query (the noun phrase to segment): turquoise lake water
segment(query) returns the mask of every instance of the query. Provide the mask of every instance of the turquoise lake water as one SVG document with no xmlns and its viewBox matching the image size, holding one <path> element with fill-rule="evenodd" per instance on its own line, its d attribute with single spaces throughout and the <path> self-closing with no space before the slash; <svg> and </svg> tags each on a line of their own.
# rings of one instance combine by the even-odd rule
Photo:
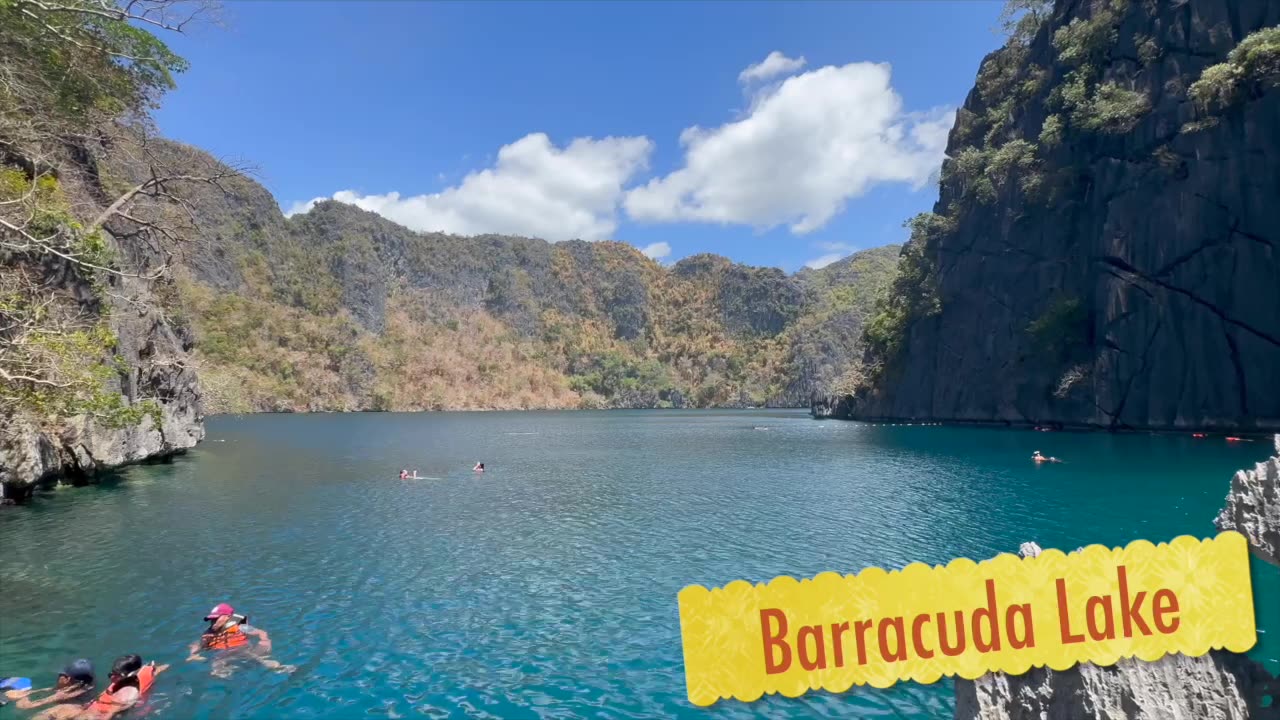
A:
<svg viewBox="0 0 1280 720">
<path fill-rule="evenodd" d="M 1028 540 L 1059 548 L 1216 534 L 1212 524 L 1234 471 L 1267 457 L 1271 444 L 1142 435 L 1077 434 L 964 428 L 875 426 L 812 419 L 796 411 L 626 411 L 622 412 L 291 415 L 211 418 L 206 443 L 170 464 L 136 467 L 97 487 L 49 490 L 30 506 L 0 510 L 0 675 L 25 675 L 47 684 L 60 665 L 81 654 L 92 658 L 102 677 L 114 656 L 129 652 L 172 664 L 143 712 L 150 718 L 265 718 L 472 717 L 527 718 L 950 717 L 952 681 L 786 698 L 695 708 L 686 700 L 676 598 L 681 587 L 814 574 L 993 556 Z M 276 658 L 299 667 L 291 676 L 244 664 L 228 680 L 211 677 L 208 663 L 182 663 L 209 607 L 228 600 L 272 637 Z M 1280 671 L 1280 570 L 1253 562 L 1260 643 L 1253 654 Z M 1036 448 L 1069 462 L 1037 468 L 1027 458 Z M 405 465 L 436 479 L 400 482 L 396 474 Z M 477 459 L 489 467 L 482 476 L 470 472 Z M 0 707 L 0 719 L 24 716 Z"/>
</svg>

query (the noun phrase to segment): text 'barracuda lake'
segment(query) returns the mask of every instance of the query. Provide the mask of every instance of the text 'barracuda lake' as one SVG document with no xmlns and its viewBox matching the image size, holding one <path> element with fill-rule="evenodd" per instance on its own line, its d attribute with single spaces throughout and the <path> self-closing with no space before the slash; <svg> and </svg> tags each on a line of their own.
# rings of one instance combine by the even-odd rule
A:
<svg viewBox="0 0 1280 720">
<path fill-rule="evenodd" d="M 679 598 L 689 700 L 702 706 L 730 697 L 750 701 L 774 692 L 793 697 L 815 688 L 841 692 L 856 684 L 886 687 L 904 679 L 931 683 L 946 675 L 973 678 L 990 671 L 1024 672 L 1035 665 L 1061 670 L 1086 660 L 1107 666 L 1126 656 L 1152 660 L 1173 652 L 1196 656 L 1218 647 L 1243 653 L 1256 643 L 1246 541 L 1237 533 L 1225 533 L 1205 541 L 1183 536 L 1160 546 L 1141 540 L 1116 550 L 1094 545 L 1068 555 L 1054 549 L 1028 559 L 1005 554 L 978 564 L 962 558 L 939 568 L 916 563 L 893 573 L 871 567 L 856 575 L 822 574 L 808 581 L 783 576 L 760 586 L 739 581 L 715 590 L 690 585 Z"/>
</svg>

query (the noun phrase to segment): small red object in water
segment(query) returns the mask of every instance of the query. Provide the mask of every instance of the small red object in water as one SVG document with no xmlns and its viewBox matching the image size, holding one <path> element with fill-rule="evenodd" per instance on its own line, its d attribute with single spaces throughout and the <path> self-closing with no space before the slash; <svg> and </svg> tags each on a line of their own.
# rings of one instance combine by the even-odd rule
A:
<svg viewBox="0 0 1280 720">
<path fill-rule="evenodd" d="M 1225 437 L 1226 441 L 1231 442 L 1238 442 L 1242 440 L 1242 438 L 1236 437 Z"/>
<path fill-rule="evenodd" d="M 1203 433 L 1194 433 L 1191 435 L 1195 438 L 1203 438 L 1207 436 Z"/>
</svg>

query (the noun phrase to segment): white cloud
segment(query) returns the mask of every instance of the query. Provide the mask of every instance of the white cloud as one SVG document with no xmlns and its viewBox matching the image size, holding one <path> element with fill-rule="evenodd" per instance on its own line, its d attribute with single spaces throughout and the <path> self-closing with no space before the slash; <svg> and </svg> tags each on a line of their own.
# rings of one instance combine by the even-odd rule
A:
<svg viewBox="0 0 1280 720">
<path fill-rule="evenodd" d="M 694 221 L 751 225 L 763 230 L 786 224 L 797 235 L 819 229 L 843 209 L 845 203 L 881 183 L 903 183 L 919 189 L 933 178 L 940 165 L 955 112 L 938 109 L 925 113 L 904 113 L 901 99 L 891 86 L 888 64 L 855 63 L 818 68 L 756 91 L 748 116 L 712 129 L 687 127 L 679 137 L 685 149 L 684 167 L 628 192 L 624 204 L 629 217 L 643 221 Z M 767 60 L 744 74 L 768 64 Z"/>
<path fill-rule="evenodd" d="M 789 58 L 778 51 L 773 51 L 761 62 L 751 65 L 740 73 L 738 78 L 740 83 L 747 84 L 754 82 L 762 82 L 778 76 L 793 73 L 804 67 L 806 63 L 805 57 L 795 58 Z"/>
<path fill-rule="evenodd" d="M 819 269 L 827 266 L 845 257 L 856 249 L 851 244 L 839 242 L 816 242 L 814 246 L 829 252 L 811 260 L 805 263 L 805 266 L 812 269 Z"/>
<path fill-rule="evenodd" d="M 646 165 L 654 144 L 645 137 L 576 138 L 563 148 L 556 147 L 545 133 L 532 133 L 500 149 L 494 167 L 468 174 L 460 184 L 437 193 L 403 197 L 397 192 L 371 196 L 347 189 L 333 194 L 332 199 L 367 209 L 415 230 L 471 235 L 487 233 L 516 234 L 557 241 L 577 238 L 589 240 L 607 239 L 617 227 L 617 211 L 625 184 Z M 294 204 L 287 214 L 309 210 L 316 200 Z"/>
<path fill-rule="evenodd" d="M 834 251 L 852 252 L 855 248 L 851 244 L 840 242 L 818 242 L 813 245 L 823 250 Z"/>
<path fill-rule="evenodd" d="M 316 203 L 328 199 L 324 197 L 317 197 L 305 202 L 301 201 L 295 202 L 284 212 L 285 217 L 290 217 L 296 214 L 303 214 L 310 211 Z"/>
<path fill-rule="evenodd" d="M 805 263 L 805 266 L 812 269 L 820 269 L 829 265 L 843 258 L 845 255 L 837 252 L 822 255 Z"/>
<path fill-rule="evenodd" d="M 670 255 L 671 248 L 668 242 L 657 242 L 648 245 L 641 249 L 642 254 L 654 260 L 659 260 Z"/>
</svg>

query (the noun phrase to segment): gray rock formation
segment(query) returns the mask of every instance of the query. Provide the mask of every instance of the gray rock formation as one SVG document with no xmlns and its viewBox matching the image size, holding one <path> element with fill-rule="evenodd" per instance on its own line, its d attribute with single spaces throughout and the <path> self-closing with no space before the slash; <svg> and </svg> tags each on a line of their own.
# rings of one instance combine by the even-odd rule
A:
<svg viewBox="0 0 1280 720">
<path fill-rule="evenodd" d="M 1243 469 L 1237 472 L 1232 481 L 1225 506 L 1216 519 L 1215 524 L 1221 530 L 1234 530 L 1247 537 L 1254 553 L 1268 562 L 1280 566 L 1280 434 L 1275 439 L 1276 455 L 1258 464 L 1251 470 Z"/>
<path fill-rule="evenodd" d="M 983 201 L 970 192 L 980 178 L 944 167 L 940 199 L 933 211 L 956 223 L 923 246 L 941 310 L 906 327 L 904 349 L 849 414 L 859 419 L 928 419 L 1129 428 L 1280 429 L 1280 209 L 1280 91 L 1263 82 L 1206 126 L 1187 126 L 1202 117 L 1186 89 L 1253 31 L 1280 24 L 1280 3 L 1273 0 L 1190 0 L 1105 2 L 1058 0 L 1051 18 L 1031 41 L 1010 89 L 987 101 L 979 83 L 960 111 L 946 151 L 953 159 L 965 148 L 996 154 L 1004 139 L 982 134 L 992 122 L 1035 149 L 1036 170 L 1013 169 L 1005 179 L 986 168 L 987 179 L 1003 182 Z M 1068 126 L 1053 143 L 1041 139 L 1052 109 L 1069 91 L 1075 69 L 1054 46 L 1055 32 L 1095 17 L 1105 6 L 1121 9 L 1091 40 L 1100 81 L 1140 94 L 1147 106 L 1124 131 L 1076 128 L 1075 114 L 1089 115 L 1082 123 L 1106 121 L 1104 110 L 1086 105 L 1053 116 Z M 999 54 L 992 54 L 985 82 L 999 82 Z M 1042 344 L 1030 329 L 1039 321 L 1046 337 Z M 1055 307 L 1068 322 L 1052 323 Z M 1050 188 L 1047 201 L 1032 194 Z"/>
<path fill-rule="evenodd" d="M 1086 662 L 1062 672 L 1040 667 L 1018 676 L 994 672 L 973 680 L 955 679 L 956 720 L 1074 720 L 1086 718 L 1148 720 L 1280 720 L 1280 681 L 1247 656 L 1217 649 L 1203 656 L 1169 655 L 1153 663 L 1129 658 L 1105 667 Z M 1280 457 L 1272 457 L 1252 471 L 1241 470 L 1234 478 L 1226 507 L 1215 523 L 1221 530 L 1236 529 L 1248 538 L 1254 552 L 1275 563 L 1279 534 Z M 1034 543 L 1024 543 L 1020 552 L 1024 557 L 1040 552 Z M 1277 455 L 1280 456 L 1280 435 L 1276 436 Z"/>
<path fill-rule="evenodd" d="M 169 279 L 151 280 L 125 275 L 113 275 L 97 280 L 105 285 L 97 291 L 92 281 L 63 260 L 45 258 L 39 266 L 42 283 L 60 296 L 73 299 L 88 318 L 105 315 L 116 337 L 113 362 L 120 368 L 105 388 L 120 393 L 128 406 L 147 398 L 159 405 L 158 424 L 148 415 L 135 425 L 113 428 L 87 416 L 39 418 L 21 410 L 12 414 L 0 412 L 0 483 L 5 501 L 27 498 L 38 483 L 54 479 L 83 480 L 115 467 L 176 454 L 196 445 L 204 436 L 201 395 L 195 371 L 189 364 L 193 341 L 184 323 L 168 316 L 160 296 L 176 292 Z M 111 158 L 99 146 L 78 147 L 62 163 L 60 179 L 74 196 L 85 198 L 86 213 L 105 205 L 101 176 L 109 169 L 118 176 L 140 183 L 151 166 L 130 167 L 119 159 L 131 157 L 130 136 L 122 134 Z M 160 267 L 162 249 L 110 221 L 104 226 L 125 268 Z M 144 215 L 164 210 L 140 200 L 133 212 Z M 0 256 L 0 268 L 25 262 L 22 258 Z M 191 238 L 191 247 L 203 246 L 199 238 Z M 84 358 L 84 362 L 100 362 L 107 358 Z"/>
<path fill-rule="evenodd" d="M 27 496 L 36 483 L 54 478 L 83 479 L 108 469 L 145 460 L 172 455 L 194 446 L 204 437 L 199 390 L 195 372 L 185 364 L 191 341 L 166 322 L 156 308 L 146 306 L 118 308 L 111 319 L 119 340 L 117 352 L 130 370 L 119 378 L 119 390 L 132 402 L 142 397 L 155 398 L 160 406 L 162 422 L 157 428 L 149 416 L 133 427 L 108 428 L 84 416 L 65 418 L 54 427 L 46 426 L 27 415 L 0 416 L 0 483 L 8 500 Z"/>
<path fill-rule="evenodd" d="M 850 413 L 850 398 L 846 396 L 839 396 L 835 397 L 816 397 L 811 400 L 810 414 L 816 419 L 843 418 L 848 417 Z"/>
<path fill-rule="evenodd" d="M 1062 672 L 1038 667 L 1022 675 L 989 674 L 972 681 L 957 679 L 955 718 L 980 720 L 1080 720 L 1091 718 L 1114 720 L 1268 720 L 1279 717 L 1275 708 L 1262 708 L 1261 699 L 1275 682 L 1258 663 L 1245 656 L 1223 651 L 1212 651 L 1204 656 L 1193 658 L 1175 654 L 1151 663 L 1126 658 L 1108 668 L 1086 663 Z"/>
</svg>

